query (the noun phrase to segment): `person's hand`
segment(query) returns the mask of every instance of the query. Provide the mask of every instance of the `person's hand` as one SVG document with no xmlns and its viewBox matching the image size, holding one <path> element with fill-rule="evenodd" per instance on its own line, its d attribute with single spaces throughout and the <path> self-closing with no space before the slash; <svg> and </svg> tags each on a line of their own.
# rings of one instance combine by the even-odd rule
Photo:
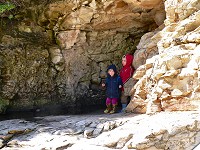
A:
<svg viewBox="0 0 200 150">
<path fill-rule="evenodd" d="M 122 88 L 122 85 L 119 85 L 119 88 Z"/>
<path fill-rule="evenodd" d="M 102 83 L 102 87 L 105 87 L 105 83 Z"/>
</svg>

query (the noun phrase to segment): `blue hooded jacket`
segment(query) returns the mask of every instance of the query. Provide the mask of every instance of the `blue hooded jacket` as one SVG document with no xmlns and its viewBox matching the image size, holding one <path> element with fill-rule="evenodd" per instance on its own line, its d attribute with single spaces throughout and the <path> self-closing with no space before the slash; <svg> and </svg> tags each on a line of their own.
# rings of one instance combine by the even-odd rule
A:
<svg viewBox="0 0 200 150">
<path fill-rule="evenodd" d="M 110 65 L 107 70 L 108 71 L 109 69 L 113 69 L 113 70 L 115 73 L 113 77 L 112 77 L 108 74 L 107 78 L 106 79 L 106 93 L 108 98 L 119 98 L 120 96 L 121 89 L 120 91 L 119 86 L 120 85 L 122 86 L 123 84 L 121 79 L 119 75 L 118 77 L 116 66 L 114 65 Z"/>
</svg>

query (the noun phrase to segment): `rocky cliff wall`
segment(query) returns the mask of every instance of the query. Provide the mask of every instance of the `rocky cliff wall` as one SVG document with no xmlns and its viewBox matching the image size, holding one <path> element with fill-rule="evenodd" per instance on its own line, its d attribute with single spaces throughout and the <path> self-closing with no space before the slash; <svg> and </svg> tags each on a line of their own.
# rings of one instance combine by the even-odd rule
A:
<svg viewBox="0 0 200 150">
<path fill-rule="evenodd" d="M 199 110 L 200 99 L 199 86 L 199 70 L 200 52 L 199 54 L 200 46 L 199 47 L 200 39 L 199 29 L 200 21 L 200 2 L 197 0 L 186 0 L 182 1 L 166 0 L 165 3 L 166 19 L 163 26 L 158 27 L 162 30 L 155 30 L 144 35 L 141 39 L 135 54 L 135 61 L 133 65 L 138 68 L 134 76 L 138 81 L 132 90 L 132 100 L 128 107 L 129 111 L 144 113 L 153 113 L 161 111 L 172 111 Z"/>
<path fill-rule="evenodd" d="M 5 111 L 6 106 L 13 110 L 33 109 L 47 105 L 58 104 L 62 106 L 71 107 L 87 105 L 102 104 L 104 96 L 104 91 L 98 89 L 101 81 L 106 75 L 106 69 L 109 64 L 114 63 L 120 68 L 121 58 L 124 54 L 129 53 L 133 54 L 142 35 L 155 29 L 163 23 L 165 16 L 164 4 L 161 0 L 151 1 L 145 1 L 113 0 L 106 1 L 104 0 L 97 1 L 93 0 L 85 1 L 68 0 L 62 1 L 57 0 L 49 1 L 33 1 L 27 0 L 22 2 L 12 1 L 17 7 L 12 11 L 13 17 L 10 21 L 8 18 L 9 13 L 0 14 L 4 24 L 1 24 L 0 75 L 0 112 Z"/>
</svg>

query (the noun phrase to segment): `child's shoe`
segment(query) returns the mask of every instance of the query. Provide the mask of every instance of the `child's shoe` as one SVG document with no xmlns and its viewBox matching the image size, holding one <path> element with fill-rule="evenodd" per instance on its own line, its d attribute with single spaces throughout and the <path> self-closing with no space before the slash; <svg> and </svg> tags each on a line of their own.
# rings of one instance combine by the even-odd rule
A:
<svg viewBox="0 0 200 150">
<path fill-rule="evenodd" d="M 111 110 L 111 104 L 108 104 L 106 110 L 104 110 L 104 113 L 109 113 Z"/>
<path fill-rule="evenodd" d="M 118 105 L 113 105 L 113 107 L 111 111 L 110 110 L 110 114 L 112 114 L 116 112 L 117 106 Z"/>
</svg>

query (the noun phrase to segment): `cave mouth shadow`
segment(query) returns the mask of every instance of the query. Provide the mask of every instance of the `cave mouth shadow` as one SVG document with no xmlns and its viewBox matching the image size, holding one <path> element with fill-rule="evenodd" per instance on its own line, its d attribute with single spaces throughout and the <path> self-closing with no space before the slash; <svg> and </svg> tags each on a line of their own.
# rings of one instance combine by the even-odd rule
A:
<svg viewBox="0 0 200 150">
<path fill-rule="evenodd" d="M 87 114 L 94 115 L 99 115 L 104 114 L 104 111 L 106 107 L 106 106 L 104 103 L 100 105 L 84 105 L 77 107 L 67 107 L 64 105 L 56 105 L 46 106 L 42 108 L 25 110 L 17 111 L 9 110 L 9 108 L 5 114 L 0 114 L 0 121 L 14 119 L 23 119 L 31 121 L 36 120 L 33 118 L 38 117 L 52 116 L 69 115 L 89 115 Z M 121 103 L 119 103 L 117 107 L 117 109 L 116 113 L 119 113 L 121 109 Z"/>
<path fill-rule="evenodd" d="M 0 114 L 0 121 L 14 119 L 20 119 L 31 120 L 29 121 L 34 120 L 35 117 L 53 116 L 66 115 L 80 115 L 89 114 L 93 115 L 99 114 L 103 114 L 103 110 L 104 110 L 106 106 L 104 104 L 100 105 L 94 105 L 80 106 L 76 107 L 76 106 L 71 107 L 63 105 L 56 105 L 46 106 L 42 108 L 33 109 L 25 110 L 17 110 L 19 111 L 14 110 L 10 110 L 8 109 L 5 114 Z"/>
<path fill-rule="evenodd" d="M 104 96 L 101 100 L 101 102 L 97 104 L 90 104 L 86 103 L 82 98 L 82 103 L 75 104 L 74 106 L 71 106 L 63 104 L 56 104 L 46 105 L 42 107 L 38 108 L 29 109 L 17 110 L 7 109 L 5 114 L 0 114 L 0 121 L 14 119 L 23 119 L 31 121 L 36 120 L 33 118 L 38 117 L 52 116 L 69 115 L 88 115 L 86 114 L 93 115 L 99 115 L 104 114 L 104 110 L 106 109 L 106 99 Z M 118 113 L 120 112 L 122 107 L 121 104 L 120 100 L 119 99 L 117 108 L 116 113 Z M 128 103 L 130 102 L 130 98 L 129 96 Z"/>
</svg>

